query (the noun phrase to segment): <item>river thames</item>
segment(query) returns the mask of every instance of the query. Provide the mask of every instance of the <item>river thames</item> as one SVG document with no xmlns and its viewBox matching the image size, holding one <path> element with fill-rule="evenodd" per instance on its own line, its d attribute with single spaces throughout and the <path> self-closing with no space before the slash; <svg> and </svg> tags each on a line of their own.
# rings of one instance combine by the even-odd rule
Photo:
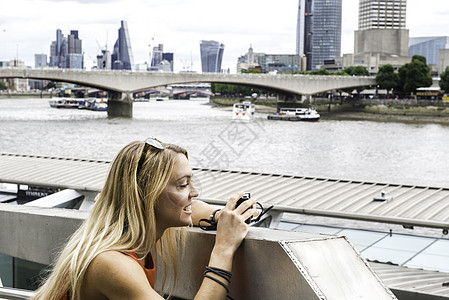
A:
<svg viewBox="0 0 449 300">
<path fill-rule="evenodd" d="M 277 121 L 267 120 L 267 114 L 256 112 L 255 121 L 248 123 L 231 122 L 231 110 L 210 106 L 206 100 L 178 100 L 139 102 L 134 103 L 133 118 L 108 118 L 106 113 L 74 109 L 56 109 L 49 106 L 48 99 L 0 99 L 0 152 L 6 153 L 104 160 L 112 160 L 115 154 L 130 141 L 142 140 L 151 135 L 165 142 L 175 143 L 184 146 L 189 152 L 192 167 L 234 170 L 356 180 L 444 187 L 449 187 L 449 126 L 435 124 L 418 124 L 389 122 L 326 120 L 314 123 Z"/>
</svg>

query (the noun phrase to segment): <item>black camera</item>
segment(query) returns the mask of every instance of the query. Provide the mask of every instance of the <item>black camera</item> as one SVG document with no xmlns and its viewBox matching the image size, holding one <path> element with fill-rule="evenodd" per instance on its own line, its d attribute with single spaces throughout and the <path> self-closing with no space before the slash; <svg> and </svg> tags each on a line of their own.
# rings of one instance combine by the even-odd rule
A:
<svg viewBox="0 0 449 300">
<path fill-rule="evenodd" d="M 237 208 L 241 203 L 245 201 L 250 199 L 251 197 L 250 198 L 250 194 L 249 192 L 245 192 L 242 196 L 237 202 L 235 207 Z M 246 221 L 245 219 L 245 223 L 249 224 L 252 220 L 252 217 L 249 217 Z"/>
</svg>

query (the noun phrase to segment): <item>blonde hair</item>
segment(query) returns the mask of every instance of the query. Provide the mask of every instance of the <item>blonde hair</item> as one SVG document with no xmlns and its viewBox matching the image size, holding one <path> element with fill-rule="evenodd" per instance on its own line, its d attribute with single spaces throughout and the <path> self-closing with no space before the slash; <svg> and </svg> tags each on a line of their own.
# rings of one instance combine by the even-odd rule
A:
<svg viewBox="0 0 449 300">
<path fill-rule="evenodd" d="M 84 276 L 89 265 L 98 254 L 108 250 L 136 253 L 139 258 L 145 257 L 152 248 L 156 250 L 156 258 L 161 258 L 162 272 L 162 286 L 160 290 L 164 290 L 168 273 L 166 270 L 169 265 L 173 273 L 172 292 L 177 278 L 177 256 L 179 243 L 183 248 L 182 230 L 177 230 L 173 228 L 166 230 L 157 244 L 156 237 L 156 227 L 155 208 L 157 200 L 168 182 L 171 175 L 177 154 L 181 153 L 188 157 L 187 151 L 179 146 L 164 143 L 164 150 L 150 148 L 138 175 L 136 172 L 145 142 L 131 142 L 118 153 L 111 166 L 104 187 L 88 217 L 79 228 L 71 237 L 59 257 L 51 273 L 32 299 L 59 300 L 64 294 L 69 293 L 70 299 L 79 300 Z"/>
</svg>

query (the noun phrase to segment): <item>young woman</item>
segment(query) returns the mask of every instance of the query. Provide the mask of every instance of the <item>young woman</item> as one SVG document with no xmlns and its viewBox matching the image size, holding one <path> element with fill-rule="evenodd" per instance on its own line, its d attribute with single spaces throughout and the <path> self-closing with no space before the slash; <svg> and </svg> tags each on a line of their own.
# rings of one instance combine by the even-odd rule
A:
<svg viewBox="0 0 449 300">
<path fill-rule="evenodd" d="M 124 147 L 118 154 L 112 164 L 105 184 L 89 216 L 82 225 L 73 235 L 61 253 L 50 275 L 38 290 L 34 299 L 56 300 L 67 299 L 75 300 L 104 299 L 163 299 L 154 289 L 155 273 L 155 265 L 152 259 L 160 259 L 162 267 L 162 284 L 161 291 L 165 289 L 168 273 L 172 276 L 172 292 L 176 281 L 178 249 L 182 248 L 183 230 L 176 228 L 193 224 L 197 225 L 201 218 L 212 218 L 218 222 L 215 244 L 211 254 L 204 278 L 195 299 L 225 299 L 230 281 L 233 256 L 248 231 L 248 225 L 243 221 L 257 214 L 257 210 L 250 208 L 256 203 L 252 198 L 235 208 L 236 203 L 243 193 L 234 194 L 223 209 L 217 213 L 213 213 L 214 208 L 202 202 L 191 199 L 199 195 L 192 183 L 192 173 L 186 150 L 176 145 L 163 143 L 151 137 L 144 142 L 133 142 Z"/>
</svg>

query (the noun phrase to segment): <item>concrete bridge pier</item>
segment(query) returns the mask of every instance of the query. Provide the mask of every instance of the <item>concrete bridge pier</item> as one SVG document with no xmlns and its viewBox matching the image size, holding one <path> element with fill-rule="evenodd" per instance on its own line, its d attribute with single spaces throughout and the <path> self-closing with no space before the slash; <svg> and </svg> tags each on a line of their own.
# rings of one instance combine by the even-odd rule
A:
<svg viewBox="0 0 449 300">
<path fill-rule="evenodd" d="M 132 94 L 129 92 L 122 93 L 124 92 L 108 91 L 108 104 L 107 113 L 109 117 L 127 117 L 132 118 L 133 114 L 133 103 Z"/>
</svg>

